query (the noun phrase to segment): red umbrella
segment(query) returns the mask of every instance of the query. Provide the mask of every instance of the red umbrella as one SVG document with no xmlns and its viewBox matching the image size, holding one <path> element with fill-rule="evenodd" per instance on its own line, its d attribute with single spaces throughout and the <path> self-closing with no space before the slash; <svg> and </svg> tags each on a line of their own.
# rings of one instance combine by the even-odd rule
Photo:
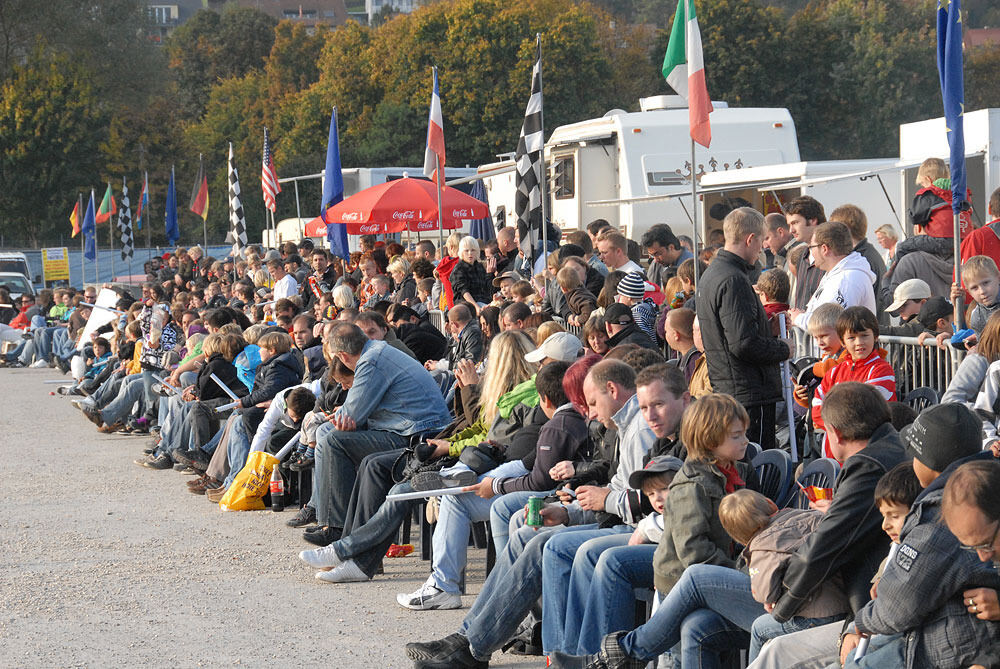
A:
<svg viewBox="0 0 1000 669">
<path fill-rule="evenodd" d="M 399 232 L 407 228 L 412 231 L 425 231 L 438 229 L 438 214 L 436 186 L 432 181 L 405 177 L 368 188 L 346 199 L 327 210 L 327 222 L 347 224 L 348 234 L 381 234 Z M 481 218 L 489 215 L 487 204 L 454 188 L 445 186 L 442 190 L 443 225 L 446 230 L 460 227 L 462 220 Z M 304 233 L 309 237 L 325 236 L 326 226 L 319 217 L 306 224 Z"/>
</svg>

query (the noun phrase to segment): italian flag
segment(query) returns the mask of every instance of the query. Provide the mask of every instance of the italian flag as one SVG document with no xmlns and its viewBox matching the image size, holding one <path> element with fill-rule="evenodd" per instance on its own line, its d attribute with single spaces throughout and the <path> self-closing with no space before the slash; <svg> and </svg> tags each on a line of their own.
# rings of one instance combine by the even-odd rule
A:
<svg viewBox="0 0 1000 669">
<path fill-rule="evenodd" d="M 712 106 L 706 85 L 701 37 L 696 15 L 694 0 L 679 0 L 662 68 L 662 72 L 667 82 L 676 92 L 687 100 L 689 108 L 690 133 L 693 140 L 707 148 L 711 141 L 711 131 L 709 115 L 712 111 Z"/>
</svg>

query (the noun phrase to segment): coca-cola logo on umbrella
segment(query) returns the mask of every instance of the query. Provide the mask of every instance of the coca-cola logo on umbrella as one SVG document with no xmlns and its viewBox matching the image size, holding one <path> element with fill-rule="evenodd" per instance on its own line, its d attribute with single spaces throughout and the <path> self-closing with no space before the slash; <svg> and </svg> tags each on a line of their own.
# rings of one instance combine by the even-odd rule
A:
<svg viewBox="0 0 1000 669">
<path fill-rule="evenodd" d="M 453 218 L 460 218 L 464 219 L 470 217 L 469 211 L 466 209 L 453 209 L 451 213 Z"/>
<path fill-rule="evenodd" d="M 408 210 L 404 211 L 394 211 L 392 215 L 393 220 L 412 220 L 416 218 L 416 212 L 413 210 Z"/>
<path fill-rule="evenodd" d="M 416 224 L 414 231 L 422 231 L 434 229 L 436 227 L 436 223 L 432 221 L 421 221 Z"/>
<path fill-rule="evenodd" d="M 380 232 L 380 224 L 368 224 L 366 225 L 360 225 L 359 230 L 360 234 L 376 234 Z"/>
<path fill-rule="evenodd" d="M 354 222 L 360 220 L 361 216 L 360 212 L 354 211 L 349 212 L 345 212 L 341 214 L 341 218 L 342 222 Z"/>
</svg>

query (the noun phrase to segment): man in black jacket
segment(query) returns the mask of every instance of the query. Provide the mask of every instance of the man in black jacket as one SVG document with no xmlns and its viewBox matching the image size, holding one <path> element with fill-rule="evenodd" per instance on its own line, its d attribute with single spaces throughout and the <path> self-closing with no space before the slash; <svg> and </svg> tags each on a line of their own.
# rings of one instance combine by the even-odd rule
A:
<svg viewBox="0 0 1000 669">
<path fill-rule="evenodd" d="M 775 406 L 782 396 L 778 364 L 791 356 L 791 347 L 787 342 L 774 338 L 771 334 L 765 313 L 748 276 L 761 251 L 763 235 L 763 216 L 753 208 L 741 207 L 730 212 L 724 220 L 725 248 L 718 252 L 698 284 L 696 304 L 710 380 L 714 391 L 730 394 L 747 409 L 750 419 L 747 437 L 765 449 L 775 447 Z"/>
<path fill-rule="evenodd" d="M 430 360 L 435 361 L 441 359 L 446 354 L 448 346 L 447 339 L 426 319 L 422 319 L 409 307 L 397 305 L 394 313 L 395 320 L 393 324 L 397 330 L 399 339 L 411 350 L 418 360 L 423 364 Z"/>
<path fill-rule="evenodd" d="M 452 333 L 452 348 L 448 357 L 450 369 L 454 369 L 458 361 L 466 359 L 478 364 L 483 358 L 485 352 L 483 334 L 469 307 L 463 304 L 458 304 L 448 312 L 449 327 Z"/>
<path fill-rule="evenodd" d="M 604 314 L 605 327 L 608 337 L 607 345 L 610 349 L 622 344 L 630 343 L 653 350 L 658 350 L 655 342 L 647 335 L 639 329 L 634 320 L 633 313 L 629 307 L 621 303 L 615 303 L 608 306 Z"/>
</svg>

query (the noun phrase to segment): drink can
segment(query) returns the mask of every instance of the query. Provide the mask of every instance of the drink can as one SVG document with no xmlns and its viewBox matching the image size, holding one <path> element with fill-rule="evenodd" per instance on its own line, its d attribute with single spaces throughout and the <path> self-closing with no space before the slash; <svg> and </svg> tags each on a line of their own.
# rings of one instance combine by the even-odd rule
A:
<svg viewBox="0 0 1000 669">
<path fill-rule="evenodd" d="M 527 504 L 527 508 L 525 521 L 525 525 L 537 527 L 543 525 L 543 521 L 541 515 L 541 511 L 544 505 L 544 497 L 539 496 L 529 497 Z"/>
</svg>

